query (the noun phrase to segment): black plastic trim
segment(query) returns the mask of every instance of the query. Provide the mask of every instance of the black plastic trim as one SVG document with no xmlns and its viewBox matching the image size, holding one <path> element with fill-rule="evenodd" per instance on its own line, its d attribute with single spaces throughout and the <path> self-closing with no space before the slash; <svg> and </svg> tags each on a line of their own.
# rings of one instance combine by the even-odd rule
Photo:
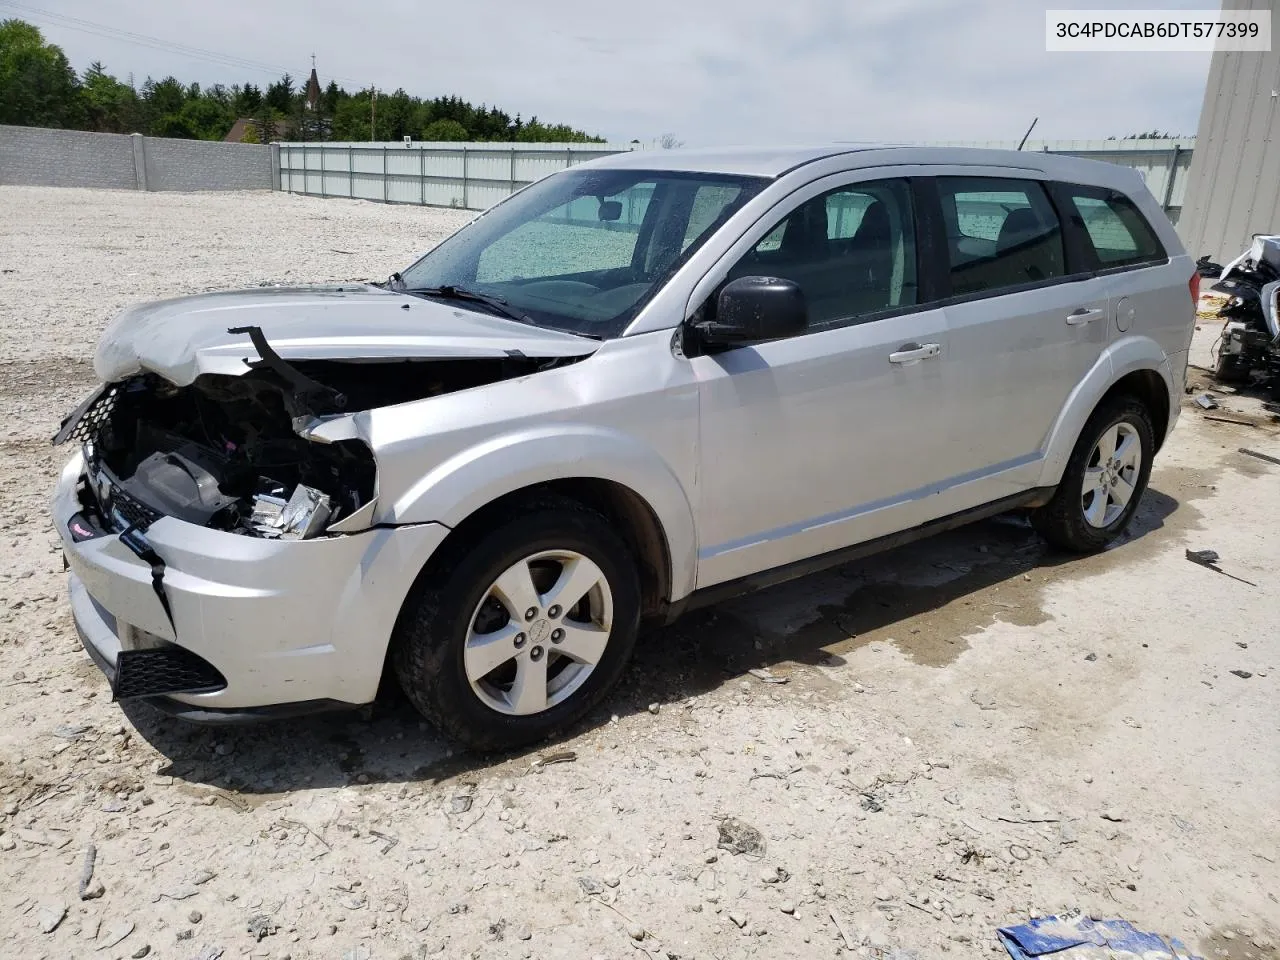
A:
<svg viewBox="0 0 1280 960">
<path fill-rule="evenodd" d="M 931 308 L 938 306 L 950 292 L 949 259 L 945 236 L 945 225 L 935 176 L 917 176 L 910 178 L 916 229 L 915 244 L 917 252 L 917 291 L 920 303 Z"/>
<path fill-rule="evenodd" d="M 140 699 L 152 696 L 180 693 L 185 694 L 210 693 L 225 689 L 228 681 L 214 665 L 193 652 L 177 645 L 166 645 L 153 648 L 122 650 L 117 654 L 115 678 L 111 686 L 116 700 Z"/>
<path fill-rule="evenodd" d="M 169 697 L 158 696 L 140 699 L 145 703 L 176 719 L 203 725 L 242 725 L 335 712 L 356 710 L 365 705 L 329 699 L 320 699 L 246 708 L 219 709 L 198 707 L 177 701 Z"/>
<path fill-rule="evenodd" d="M 1042 506 L 1050 500 L 1056 487 L 1036 488 L 963 511 L 902 531 L 700 589 L 670 606 L 667 618 L 668 624 L 687 611 L 719 603 L 749 593 L 901 546 L 1015 509 Z"/>
<path fill-rule="evenodd" d="M 168 696 L 150 696 L 131 701 L 146 703 L 175 718 L 189 722 L 210 725 L 230 725 L 245 724 L 331 712 L 356 710 L 365 705 L 329 699 L 319 699 L 248 708 L 203 708 L 180 702 Z M 76 622 L 76 630 L 88 655 L 114 688 L 117 671 L 87 638 L 82 628 Z"/>
</svg>

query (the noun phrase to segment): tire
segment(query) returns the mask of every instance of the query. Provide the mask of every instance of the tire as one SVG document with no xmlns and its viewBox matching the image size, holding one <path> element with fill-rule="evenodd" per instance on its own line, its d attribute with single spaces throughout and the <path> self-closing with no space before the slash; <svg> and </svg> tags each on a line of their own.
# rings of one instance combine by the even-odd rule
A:
<svg viewBox="0 0 1280 960">
<path fill-rule="evenodd" d="M 400 614 L 392 647 L 393 669 L 407 697 L 420 712 L 448 736 L 477 751 L 509 750 L 547 737 L 578 721 L 601 700 L 622 674 L 636 641 L 641 600 L 636 562 L 605 516 L 568 498 L 544 497 L 503 513 L 492 528 L 436 564 L 437 575 L 420 577 Z M 556 590 L 575 591 L 590 579 L 588 591 L 567 610 L 554 605 Z M 539 682 L 544 696 L 539 708 Z"/>
<path fill-rule="evenodd" d="M 1087 553 L 1100 551 L 1118 537 L 1130 523 L 1148 483 L 1155 448 L 1153 423 L 1148 408 L 1135 397 L 1124 395 L 1107 400 L 1096 409 L 1085 424 L 1053 497 L 1048 504 L 1032 512 L 1031 519 L 1036 530 L 1052 545 L 1072 552 Z M 1111 468 L 1098 461 L 1099 447 L 1105 437 L 1132 438 L 1137 445 L 1139 460 L 1133 467 Z M 1121 506 L 1114 497 L 1127 492 L 1127 498 Z M 1099 487 L 1093 480 L 1116 479 Z M 1087 479 L 1093 493 L 1086 491 Z M 1107 491 L 1103 500 L 1099 490 Z"/>
<path fill-rule="evenodd" d="M 1251 379 L 1251 365 L 1237 355 L 1225 355 L 1220 353 L 1216 358 L 1214 375 L 1216 380 L 1224 384 L 1239 384 L 1248 383 Z"/>
</svg>

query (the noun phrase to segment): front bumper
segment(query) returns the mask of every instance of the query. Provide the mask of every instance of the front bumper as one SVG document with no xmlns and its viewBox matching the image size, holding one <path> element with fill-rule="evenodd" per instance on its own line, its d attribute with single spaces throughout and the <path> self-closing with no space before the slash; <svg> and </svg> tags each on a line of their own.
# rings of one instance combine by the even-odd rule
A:
<svg viewBox="0 0 1280 960">
<path fill-rule="evenodd" d="M 165 516 L 151 524 L 144 534 L 146 544 L 163 562 L 162 588 L 168 612 L 153 582 L 153 569 L 113 533 L 73 537 L 69 525 L 81 508 L 76 491 L 84 474 L 84 459 L 79 453 L 64 468 L 55 489 L 51 513 L 69 566 L 72 613 L 85 646 L 114 685 L 121 652 L 178 646 L 204 660 L 226 681 L 221 689 L 203 693 L 174 693 L 158 705 L 193 719 L 234 718 L 266 708 L 308 713 L 328 705 L 359 705 L 374 700 L 397 615 L 415 577 L 450 530 L 442 525 L 429 523 L 305 540 L 267 540 L 213 530 Z"/>
</svg>

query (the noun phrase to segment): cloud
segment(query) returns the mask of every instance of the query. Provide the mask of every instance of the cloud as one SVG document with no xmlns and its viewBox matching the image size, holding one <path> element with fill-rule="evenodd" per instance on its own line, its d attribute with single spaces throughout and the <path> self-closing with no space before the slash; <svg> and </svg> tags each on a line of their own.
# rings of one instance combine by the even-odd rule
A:
<svg viewBox="0 0 1280 960">
<path fill-rule="evenodd" d="M 283 0 L 271 3 L 225 0 L 215 5 L 174 4 L 165 0 L 60 0 L 57 13 L 289 69 L 296 78 L 307 74 L 314 51 L 322 81 L 336 75 L 349 89 L 370 84 L 426 96 L 450 94 L 598 132 L 615 140 L 649 139 L 671 131 L 691 145 L 783 141 L 1013 139 L 1038 115 L 1037 137 L 1096 138 L 1158 128 L 1191 135 L 1195 131 L 1209 58 L 1201 54 L 1048 54 L 1044 49 L 1044 7 L 1021 0 L 905 0 L 887 5 L 828 0 L 648 0 L 640 4 L 612 4 L 598 0 L 486 0 L 430 5 L 401 0 Z M 117 76 L 175 76 L 208 84 L 271 80 L 270 74 L 222 66 L 172 52 L 80 32 L 31 15 L 81 70 L 96 58 Z M 1162 6 L 1194 8 L 1204 0 L 1164 0 Z M 1054 7 L 1096 5 L 1068 0 Z"/>
</svg>

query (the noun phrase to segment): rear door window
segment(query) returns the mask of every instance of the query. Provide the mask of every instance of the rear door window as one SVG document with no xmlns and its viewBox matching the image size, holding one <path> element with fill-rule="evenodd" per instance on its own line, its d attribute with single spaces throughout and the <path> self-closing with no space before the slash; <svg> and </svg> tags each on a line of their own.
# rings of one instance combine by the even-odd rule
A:
<svg viewBox="0 0 1280 960">
<path fill-rule="evenodd" d="M 1066 274 L 1061 224 L 1042 184 L 1032 180 L 967 177 L 938 177 L 937 183 L 946 235 L 951 294 L 957 296 L 997 292 L 1051 281 Z"/>
<path fill-rule="evenodd" d="M 1087 245 L 1095 256 L 1097 267 L 1103 269 L 1163 261 L 1166 257 L 1165 251 L 1150 225 L 1130 199 L 1117 191 L 1095 187 L 1069 184 L 1062 187 L 1072 208 L 1070 212 L 1076 216 L 1087 237 Z"/>
</svg>

